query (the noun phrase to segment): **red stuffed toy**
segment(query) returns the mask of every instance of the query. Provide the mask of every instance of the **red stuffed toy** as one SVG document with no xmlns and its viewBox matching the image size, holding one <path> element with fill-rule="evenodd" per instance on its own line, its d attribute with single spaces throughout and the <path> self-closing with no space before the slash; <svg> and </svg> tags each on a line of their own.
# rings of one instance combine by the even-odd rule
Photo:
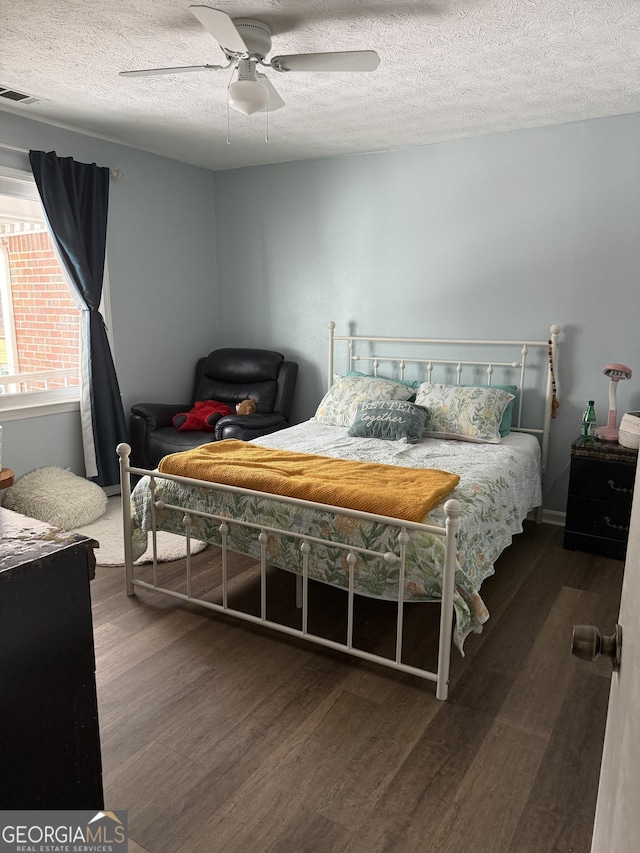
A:
<svg viewBox="0 0 640 853">
<path fill-rule="evenodd" d="M 233 414 L 232 408 L 226 404 L 213 400 L 196 402 L 193 407 L 189 412 L 175 414 L 171 422 L 175 428 L 184 431 L 188 430 L 209 431 L 214 431 L 217 422 L 222 416 Z"/>
</svg>

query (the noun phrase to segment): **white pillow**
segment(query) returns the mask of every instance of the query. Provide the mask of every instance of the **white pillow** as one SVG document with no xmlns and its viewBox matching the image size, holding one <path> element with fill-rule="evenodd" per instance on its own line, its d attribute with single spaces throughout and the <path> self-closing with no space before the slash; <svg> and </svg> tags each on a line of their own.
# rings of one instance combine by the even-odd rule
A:
<svg viewBox="0 0 640 853">
<path fill-rule="evenodd" d="M 459 386 L 434 383 L 422 383 L 416 393 L 415 404 L 427 407 L 429 414 L 425 435 L 441 438 L 450 438 L 487 443 L 500 443 L 500 426 L 505 409 L 514 396 L 507 392 L 496 388 L 479 386 Z"/>
<path fill-rule="evenodd" d="M 77 475 L 67 469 L 50 466 L 37 469 L 19 478 L 13 486 L 4 493 L 4 504 L 8 509 L 39 520 L 59 528 L 71 530 L 90 524 L 105 513 L 107 505 L 107 497 L 103 489 L 95 483 Z"/>
<path fill-rule="evenodd" d="M 367 376 L 357 377 L 333 375 L 333 384 L 321 401 L 312 420 L 318 422 L 332 425 L 349 427 L 353 423 L 359 402 L 376 400 L 400 400 L 405 401 L 414 395 L 415 391 L 399 383 L 380 378 Z"/>
</svg>

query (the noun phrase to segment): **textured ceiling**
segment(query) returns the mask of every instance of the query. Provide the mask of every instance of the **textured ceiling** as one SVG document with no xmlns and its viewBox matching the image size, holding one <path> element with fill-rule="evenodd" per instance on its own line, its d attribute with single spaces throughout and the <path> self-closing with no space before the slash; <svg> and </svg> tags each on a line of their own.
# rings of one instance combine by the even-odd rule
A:
<svg viewBox="0 0 640 853">
<path fill-rule="evenodd" d="M 209 4 L 231 15 L 262 20 L 270 24 L 274 33 L 272 54 L 374 49 L 382 59 L 378 70 L 368 73 L 267 73 L 287 106 L 269 116 L 269 142 L 264 142 L 268 119 L 263 112 L 247 118 L 231 110 L 227 143 L 227 71 L 206 71 L 159 77 L 121 78 L 119 70 L 181 65 L 224 64 L 225 58 L 216 42 L 188 10 L 192 0 L 3 0 L 0 18 L 0 85 L 40 98 L 40 102 L 22 106 L 0 100 L 0 109 L 213 169 L 417 146 L 434 142 L 640 111 L 640 3 L 636 0 L 435 0 L 431 2 L 342 0 L 209 0 Z"/>
</svg>

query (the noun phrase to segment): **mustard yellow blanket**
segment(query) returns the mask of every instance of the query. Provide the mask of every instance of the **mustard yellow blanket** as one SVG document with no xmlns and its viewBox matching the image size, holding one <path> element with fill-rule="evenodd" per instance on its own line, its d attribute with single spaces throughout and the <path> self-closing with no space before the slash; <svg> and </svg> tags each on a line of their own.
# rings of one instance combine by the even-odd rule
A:
<svg viewBox="0 0 640 853">
<path fill-rule="evenodd" d="M 341 459 L 263 447 L 231 438 L 164 457 L 159 464 L 160 472 L 240 487 L 418 522 L 456 487 L 460 479 L 457 474 L 431 469 L 419 469 Z"/>
</svg>

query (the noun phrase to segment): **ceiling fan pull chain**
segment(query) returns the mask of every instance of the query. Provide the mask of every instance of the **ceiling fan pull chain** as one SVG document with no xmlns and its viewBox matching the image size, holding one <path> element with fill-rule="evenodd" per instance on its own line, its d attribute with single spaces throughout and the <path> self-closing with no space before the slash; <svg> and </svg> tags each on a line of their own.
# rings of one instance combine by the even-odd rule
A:
<svg viewBox="0 0 640 853">
<path fill-rule="evenodd" d="M 270 113 L 269 106 L 269 100 L 267 100 L 266 115 L 266 131 L 265 142 L 269 143 L 269 111 Z"/>
</svg>

